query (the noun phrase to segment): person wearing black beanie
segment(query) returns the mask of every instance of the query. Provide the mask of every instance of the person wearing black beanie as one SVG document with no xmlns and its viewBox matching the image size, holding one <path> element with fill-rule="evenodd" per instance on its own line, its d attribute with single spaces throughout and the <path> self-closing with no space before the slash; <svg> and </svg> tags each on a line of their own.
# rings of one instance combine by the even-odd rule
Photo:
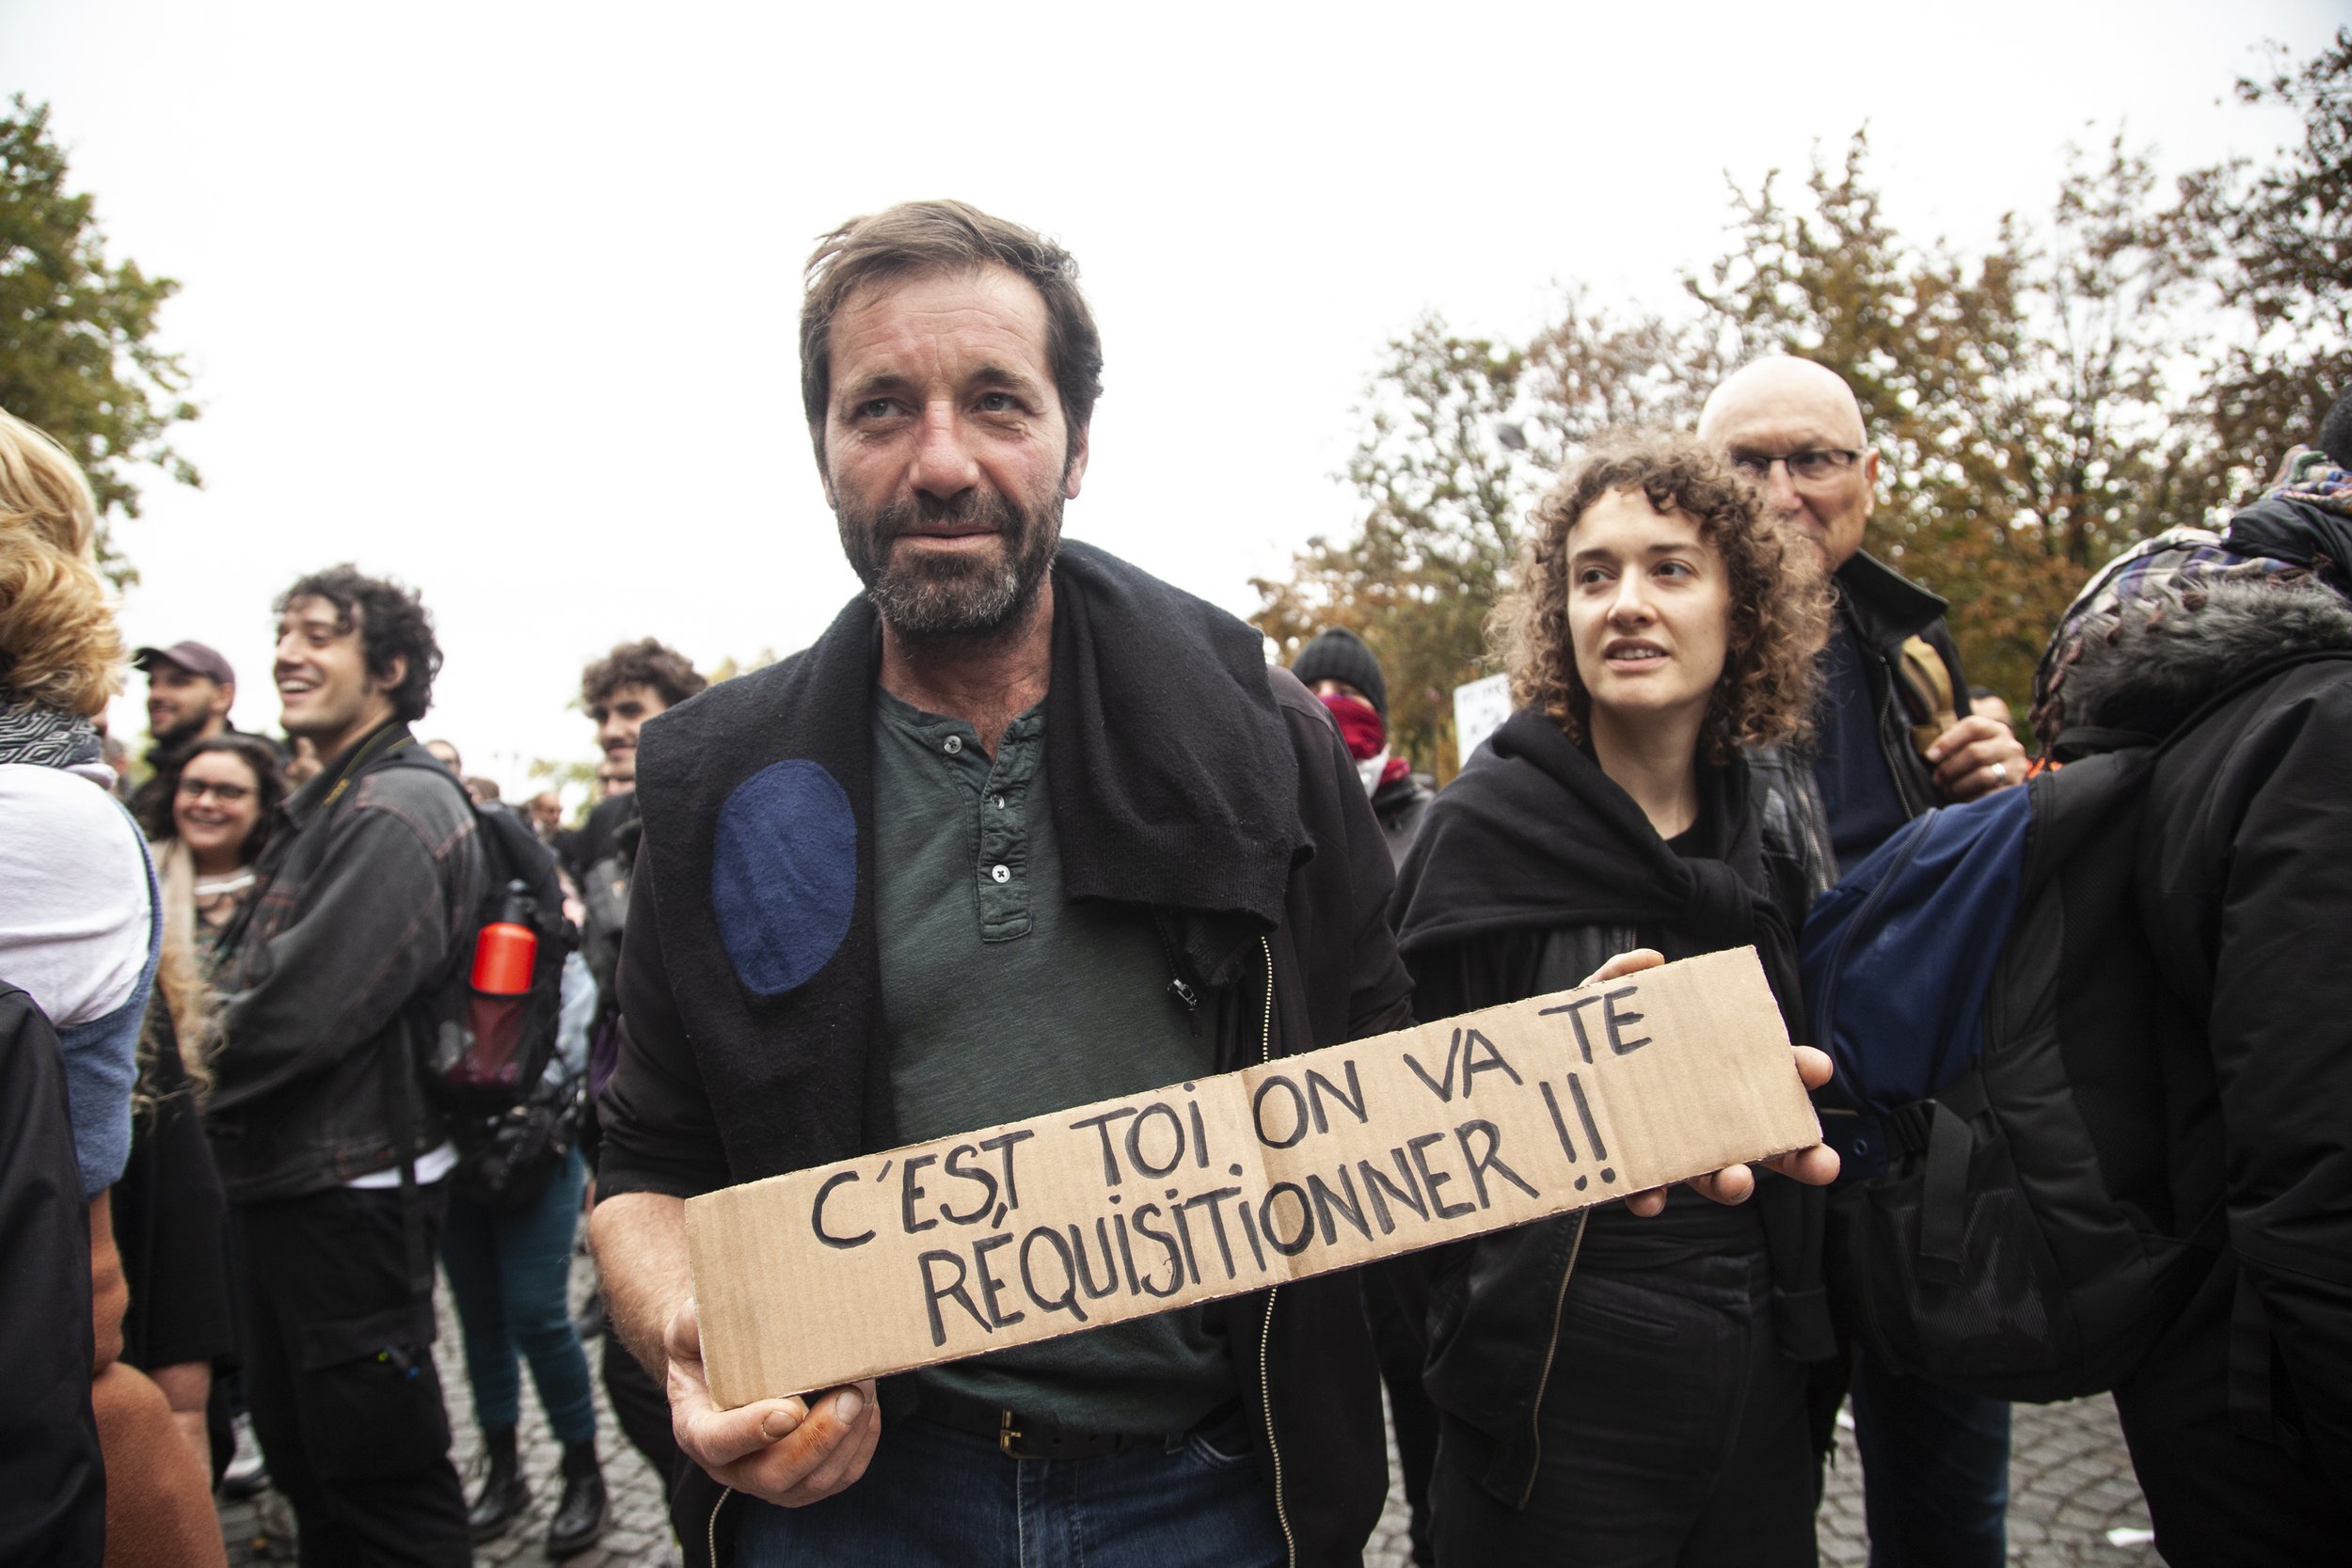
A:
<svg viewBox="0 0 2352 1568">
<path fill-rule="evenodd" d="M 1293 674 L 1324 703 L 1357 765 L 1394 859 L 1400 863 L 1434 790 L 1432 779 L 1414 772 L 1408 759 L 1391 754 L 1385 676 L 1375 654 L 1354 631 L 1331 626 L 1308 642 L 1291 667 Z"/>
<path fill-rule="evenodd" d="M 1332 626 L 1308 641 L 1292 666 L 1292 673 L 1324 704 L 1356 764 L 1394 860 L 1401 863 L 1434 791 L 1429 778 L 1413 772 L 1407 759 L 1390 755 L 1386 682 L 1377 657 L 1357 633 Z M 1363 1273 L 1365 1307 L 1379 1354 L 1410 1514 L 1411 1559 L 1417 1568 L 1426 1568 L 1436 1560 L 1428 1494 L 1438 1437 L 1438 1414 L 1420 1385 L 1424 1348 L 1418 1322 L 1425 1316 L 1426 1289 L 1415 1283 L 1413 1271 L 1375 1267 Z"/>
<path fill-rule="evenodd" d="M 1292 666 L 1292 672 L 1307 688 L 1319 693 L 1321 683 L 1333 680 L 1349 688 L 1370 704 L 1385 723 L 1389 715 L 1385 678 L 1377 657 L 1360 637 L 1344 627 L 1330 627 L 1309 641 Z"/>
</svg>

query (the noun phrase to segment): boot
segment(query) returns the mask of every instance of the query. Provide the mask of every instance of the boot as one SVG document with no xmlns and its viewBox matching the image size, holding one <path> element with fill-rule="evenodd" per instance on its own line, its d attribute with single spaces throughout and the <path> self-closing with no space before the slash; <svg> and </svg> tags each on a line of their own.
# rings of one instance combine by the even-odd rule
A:
<svg viewBox="0 0 2352 1568">
<path fill-rule="evenodd" d="M 530 1490 L 518 1465 L 516 1427 L 510 1426 L 484 1432 L 484 1457 L 486 1466 L 481 1489 L 473 1498 L 469 1513 L 469 1524 L 473 1541 L 485 1541 L 502 1534 L 529 1503 Z"/>
<path fill-rule="evenodd" d="M 594 1439 L 565 1445 L 562 1467 L 564 1490 L 549 1524 L 546 1551 L 548 1558 L 560 1560 L 585 1550 L 601 1537 L 607 1523 L 607 1497 Z"/>
</svg>

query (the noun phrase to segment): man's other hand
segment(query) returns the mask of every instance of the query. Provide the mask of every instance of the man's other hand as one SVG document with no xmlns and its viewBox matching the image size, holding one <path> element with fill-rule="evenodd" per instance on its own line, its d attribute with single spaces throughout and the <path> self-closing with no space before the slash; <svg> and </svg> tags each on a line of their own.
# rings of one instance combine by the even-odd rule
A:
<svg viewBox="0 0 2352 1568">
<path fill-rule="evenodd" d="M 1758 1163 L 1765 1167 L 1808 1185 L 1826 1185 L 1835 1180 L 1840 1167 L 1837 1154 L 1820 1143 Z M 1683 1183 L 1712 1200 L 1731 1206 L 1744 1202 L 1755 1189 L 1755 1176 L 1748 1165 L 1734 1165 Z M 1654 949 L 1637 949 L 1614 956 L 1582 983 L 1597 984 L 1663 965 L 1664 956 Z M 1809 1092 L 1827 1085 L 1835 1069 L 1830 1056 L 1813 1047 L 1793 1046 L 1799 1076 Z M 1667 1200 L 1665 1189 L 1651 1189 L 1630 1195 L 1624 1200 L 1629 1211 L 1645 1217 L 1661 1212 Z"/>
<path fill-rule="evenodd" d="M 720 1410 L 712 1400 L 701 1357 L 696 1307 L 690 1299 L 674 1316 L 664 1335 L 674 1433 L 682 1451 L 722 1483 L 781 1507 L 801 1507 L 842 1491 L 864 1475 L 882 1430 L 873 1381 L 828 1390 L 812 1403 L 799 1397 L 761 1401 L 732 1410 Z"/>
<path fill-rule="evenodd" d="M 1962 719 L 1934 741 L 1924 756 L 1934 768 L 1934 786 L 1945 799 L 1955 803 L 1977 799 L 1997 789 L 2025 783 L 2027 764 L 2024 747 L 2010 728 L 1990 718 L 1974 715 Z"/>
</svg>

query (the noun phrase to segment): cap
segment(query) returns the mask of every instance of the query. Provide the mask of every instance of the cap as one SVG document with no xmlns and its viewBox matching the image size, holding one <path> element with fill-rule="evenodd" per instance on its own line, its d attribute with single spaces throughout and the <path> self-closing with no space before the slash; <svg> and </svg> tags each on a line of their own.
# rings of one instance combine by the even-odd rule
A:
<svg viewBox="0 0 2352 1568">
<path fill-rule="evenodd" d="M 162 648 L 148 646 L 137 649 L 133 657 L 134 666 L 143 672 L 151 671 L 156 661 L 173 665 L 190 673 L 204 676 L 225 685 L 235 685 L 234 670 L 223 656 L 209 646 L 194 641 L 185 641 Z"/>
<path fill-rule="evenodd" d="M 1360 690 L 1386 721 L 1387 710 L 1385 679 L 1376 657 L 1359 636 L 1343 627 L 1332 627 L 1321 633 L 1304 647 L 1291 668 L 1294 674 L 1311 689 L 1320 680 L 1339 680 Z"/>
</svg>

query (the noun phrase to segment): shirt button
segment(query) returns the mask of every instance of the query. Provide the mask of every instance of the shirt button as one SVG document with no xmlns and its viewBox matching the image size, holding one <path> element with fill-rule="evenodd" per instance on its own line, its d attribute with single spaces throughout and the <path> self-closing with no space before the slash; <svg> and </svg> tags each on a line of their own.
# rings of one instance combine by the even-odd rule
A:
<svg viewBox="0 0 2352 1568">
<path fill-rule="evenodd" d="M 992 797 L 992 805 L 997 809 L 1002 809 L 1004 805 L 1004 799 L 1001 794 Z"/>
<path fill-rule="evenodd" d="M 1000 863 L 991 867 L 990 875 L 993 880 L 999 884 L 1007 883 L 1011 876 L 1008 865 Z"/>
<path fill-rule="evenodd" d="M 944 741 L 944 750 L 946 754 L 953 755 L 960 753 L 962 749 L 962 742 L 960 736 L 950 736 Z"/>
</svg>

